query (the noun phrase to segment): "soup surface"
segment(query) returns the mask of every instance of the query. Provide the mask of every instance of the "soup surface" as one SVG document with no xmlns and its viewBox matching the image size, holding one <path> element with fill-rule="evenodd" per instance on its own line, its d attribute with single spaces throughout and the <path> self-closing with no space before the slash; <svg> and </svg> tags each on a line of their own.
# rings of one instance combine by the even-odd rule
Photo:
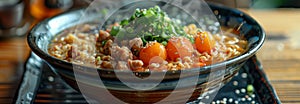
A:
<svg viewBox="0 0 300 104">
<path fill-rule="evenodd" d="M 169 18 L 167 14 L 161 10 L 157 5 L 155 7 L 147 9 L 137 9 L 130 18 L 126 19 L 114 24 L 107 26 L 106 29 L 99 29 L 97 25 L 93 24 L 83 24 L 66 30 L 57 35 L 49 46 L 48 50 L 49 54 L 59 59 L 69 62 L 82 65 L 90 66 L 103 69 L 122 70 L 145 71 L 158 71 L 179 70 L 183 70 L 200 67 L 220 62 L 237 56 L 243 53 L 247 48 L 247 41 L 242 38 L 232 33 L 232 29 L 226 29 L 223 33 L 223 35 L 219 34 L 212 34 L 199 28 L 194 23 L 186 26 L 182 26 L 179 20 Z"/>
</svg>

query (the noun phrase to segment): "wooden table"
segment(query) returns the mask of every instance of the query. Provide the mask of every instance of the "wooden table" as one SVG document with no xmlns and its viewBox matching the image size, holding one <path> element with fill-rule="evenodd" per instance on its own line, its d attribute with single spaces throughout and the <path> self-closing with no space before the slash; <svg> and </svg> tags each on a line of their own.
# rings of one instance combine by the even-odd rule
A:
<svg viewBox="0 0 300 104">
<path fill-rule="evenodd" d="M 257 53 L 259 59 L 263 65 L 263 67 L 268 77 L 276 91 L 282 103 L 300 103 L 300 25 L 299 27 L 300 19 L 300 9 L 282 9 L 278 10 L 244 10 L 254 17 L 264 28 L 267 33 L 267 38 L 264 45 L 261 50 Z"/>
<path fill-rule="evenodd" d="M 246 12 L 254 17 L 265 29 L 267 33 L 267 39 L 264 45 L 261 50 L 257 53 L 259 59 L 262 63 L 265 71 L 269 79 L 276 90 L 279 96 L 282 103 L 300 103 L 300 42 L 300 9 L 259 10 L 244 9 L 242 10 Z M 23 65 L 30 52 L 25 37 L 15 37 L 17 38 L 5 39 L 0 39 L 0 98 L 0 102 L 9 102 L 5 99 L 5 95 L 9 94 L 13 94 L 11 90 L 15 82 L 19 77 L 22 73 Z"/>
</svg>

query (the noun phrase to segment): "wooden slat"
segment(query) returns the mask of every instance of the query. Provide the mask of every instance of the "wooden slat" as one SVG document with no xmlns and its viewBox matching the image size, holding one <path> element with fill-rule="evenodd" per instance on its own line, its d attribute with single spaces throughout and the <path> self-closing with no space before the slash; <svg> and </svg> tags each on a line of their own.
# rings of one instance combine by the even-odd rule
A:
<svg viewBox="0 0 300 104">
<path fill-rule="evenodd" d="M 273 86 L 276 90 L 278 95 L 281 99 L 282 102 L 285 103 L 294 103 L 298 102 L 298 103 L 300 102 L 299 97 L 300 99 L 300 81 L 272 81 Z"/>
<path fill-rule="evenodd" d="M 19 38 L 14 38 L 2 40 L 0 40 L 0 63 L 1 61 L 14 62 L 20 62 L 25 61 L 29 54 L 30 50 L 27 44 L 25 37 L 17 37 Z M 1 70 L 1 66 L 0 68 Z"/>
<path fill-rule="evenodd" d="M 245 11 L 256 19 L 263 27 L 267 33 L 267 39 L 264 45 L 257 55 L 262 64 L 264 69 L 274 88 L 275 88 L 280 99 L 284 104 L 299 104 L 300 102 L 300 59 L 300 32 L 299 27 L 300 19 L 300 9 L 286 9 L 260 10 L 248 9 L 242 11 Z"/>
<path fill-rule="evenodd" d="M 16 81 L 20 78 L 20 72 L 18 71 L 22 71 L 22 68 L 25 61 L 29 54 L 30 50 L 28 46 L 27 45 L 25 37 L 17 37 L 15 38 L 5 39 L 1 39 L 0 42 L 0 103 L 3 104 L 9 104 L 12 102 L 17 86 L 15 85 L 17 85 Z"/>
</svg>

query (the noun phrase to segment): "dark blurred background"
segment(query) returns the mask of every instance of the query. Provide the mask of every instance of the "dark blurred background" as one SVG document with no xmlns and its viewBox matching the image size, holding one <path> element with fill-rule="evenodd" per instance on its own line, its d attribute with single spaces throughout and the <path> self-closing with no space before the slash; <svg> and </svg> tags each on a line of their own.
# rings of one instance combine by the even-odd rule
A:
<svg viewBox="0 0 300 104">
<path fill-rule="evenodd" d="M 204 0 L 210 2 L 218 3 L 232 7 L 241 8 L 249 8 L 262 9 L 279 8 L 299 8 L 300 6 L 300 0 Z"/>
<path fill-rule="evenodd" d="M 0 0 L 0 37 L 21 36 L 25 34 L 33 25 L 46 18 L 48 18 L 66 11 L 88 6 L 88 5 L 95 0 Z M 216 3 L 230 7 L 235 8 L 242 8 L 259 9 L 263 9 L 286 8 L 300 8 L 300 0 L 206 0 L 204 1 Z"/>
</svg>

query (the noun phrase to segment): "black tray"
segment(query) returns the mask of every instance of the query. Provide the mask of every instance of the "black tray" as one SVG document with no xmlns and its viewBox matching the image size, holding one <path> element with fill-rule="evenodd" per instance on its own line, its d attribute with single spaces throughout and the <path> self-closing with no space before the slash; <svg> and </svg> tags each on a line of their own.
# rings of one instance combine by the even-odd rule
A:
<svg viewBox="0 0 300 104">
<path fill-rule="evenodd" d="M 88 103 L 81 94 L 74 90 L 69 86 L 64 83 L 56 74 L 52 72 L 48 65 L 43 62 L 40 58 L 33 54 L 32 54 L 25 64 L 25 70 L 22 81 L 19 87 L 14 99 L 15 103 L 21 104 L 34 103 L 64 103 L 77 104 Z M 201 99 L 208 99 L 212 95 L 217 94 L 214 98 L 213 103 L 217 104 L 226 102 L 226 104 L 230 103 L 249 104 L 279 104 L 281 103 L 275 91 L 269 82 L 264 72 L 260 63 L 255 56 L 247 61 L 245 65 L 241 68 L 238 74 L 228 83 L 221 88 L 218 92 L 208 93 L 203 95 L 199 97 L 199 100 L 189 103 L 193 104 L 196 103 L 200 103 Z M 247 85 L 253 85 L 254 89 L 253 95 L 247 93 Z M 88 102 L 93 102 L 92 100 Z"/>
</svg>

